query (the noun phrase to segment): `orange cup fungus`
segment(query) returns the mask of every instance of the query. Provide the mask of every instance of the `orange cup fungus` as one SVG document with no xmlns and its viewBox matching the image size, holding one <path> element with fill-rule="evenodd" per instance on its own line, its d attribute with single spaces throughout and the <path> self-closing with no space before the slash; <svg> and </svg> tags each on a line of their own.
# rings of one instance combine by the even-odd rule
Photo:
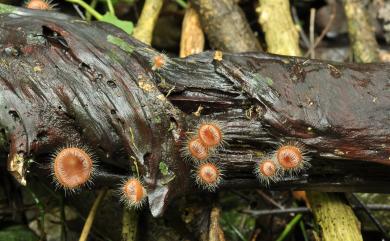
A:
<svg viewBox="0 0 390 241">
<path fill-rule="evenodd" d="M 279 167 L 276 163 L 272 158 L 266 158 L 256 163 L 255 170 L 256 175 L 260 181 L 262 183 L 268 186 L 271 181 L 276 182 L 279 178 Z"/>
<path fill-rule="evenodd" d="M 41 0 L 30 0 L 25 3 L 25 7 L 30 9 L 41 10 L 52 10 L 53 8 L 53 4 L 52 6 L 51 1 Z"/>
<path fill-rule="evenodd" d="M 292 169 L 296 168 L 300 165 L 303 160 L 303 156 L 301 151 L 298 147 L 291 145 L 284 145 L 279 148 L 276 153 L 277 159 L 280 165 L 285 169 Z"/>
<path fill-rule="evenodd" d="M 210 162 L 206 162 L 198 165 L 197 168 L 195 175 L 196 180 L 197 184 L 203 188 L 204 189 L 211 191 L 215 191 L 222 179 L 221 176 L 221 171 L 219 167 L 215 164 Z"/>
<path fill-rule="evenodd" d="M 298 172 L 310 166 L 304 155 L 304 151 L 303 147 L 298 144 L 288 144 L 280 146 L 276 152 L 276 157 L 278 162 L 282 169 L 283 169 L 287 171 Z"/>
<path fill-rule="evenodd" d="M 152 65 L 152 69 L 153 71 L 162 69 L 166 63 L 166 61 L 167 57 L 163 54 L 159 54 L 155 56 L 154 56 L 151 62 Z"/>
<path fill-rule="evenodd" d="M 146 190 L 140 180 L 136 178 L 130 178 L 124 182 L 123 183 L 121 187 L 122 200 L 128 207 L 133 208 L 131 207 L 137 208 L 141 207 L 147 195 L 146 194 Z"/>
<path fill-rule="evenodd" d="M 94 162 L 91 154 L 81 148 L 77 147 L 69 147 L 59 150 L 55 155 L 54 160 L 52 164 L 52 169 L 53 175 L 57 185 L 67 189 L 73 190 L 78 188 L 91 181 L 94 170 Z"/>
<path fill-rule="evenodd" d="M 207 147 L 201 142 L 199 138 L 195 137 L 193 138 L 192 138 L 187 142 L 187 146 L 185 150 L 185 153 L 194 160 L 198 161 L 202 161 L 206 160 L 209 156 L 209 151 Z"/>
<path fill-rule="evenodd" d="M 215 123 L 207 123 L 205 122 L 200 125 L 198 129 L 198 136 L 200 140 L 203 144 L 209 148 L 212 148 L 221 145 L 223 141 L 223 135 L 221 129 L 219 125 Z"/>
</svg>

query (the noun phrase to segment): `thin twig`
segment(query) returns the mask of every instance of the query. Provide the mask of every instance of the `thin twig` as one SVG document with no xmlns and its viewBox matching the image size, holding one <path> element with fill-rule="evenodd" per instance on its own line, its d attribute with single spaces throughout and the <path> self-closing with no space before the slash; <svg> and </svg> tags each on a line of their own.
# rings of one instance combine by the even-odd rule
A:
<svg viewBox="0 0 390 241">
<path fill-rule="evenodd" d="M 242 210 L 243 213 L 249 214 L 253 216 L 258 216 L 271 215 L 285 214 L 292 213 L 309 213 L 310 211 L 311 210 L 305 207 L 299 207 L 297 208 L 293 208 L 279 209 L 261 210 Z"/>
<path fill-rule="evenodd" d="M 252 202 L 252 199 L 248 197 L 248 196 L 241 193 L 237 191 L 233 190 L 231 190 L 231 192 L 241 198 L 249 203 Z"/>
<path fill-rule="evenodd" d="M 315 8 L 311 8 L 310 11 L 310 50 L 309 48 L 310 56 L 311 58 L 315 58 L 314 47 L 314 33 L 315 15 L 316 11 Z"/>
<path fill-rule="evenodd" d="M 351 195 L 350 195 L 359 206 L 358 207 L 362 208 L 365 213 L 367 214 L 369 218 L 374 224 L 382 234 L 384 236 L 384 240 L 390 240 L 389 236 L 388 236 L 387 232 L 382 225 L 373 215 L 369 209 L 356 195 L 352 193 Z"/>
<path fill-rule="evenodd" d="M 73 4 L 72 3 L 73 7 L 79 15 L 82 20 L 85 20 L 85 17 L 83 13 L 80 9 L 78 5 L 77 4 Z"/>
<path fill-rule="evenodd" d="M 261 196 L 267 201 L 278 208 L 283 210 L 284 208 L 283 206 L 270 197 L 262 191 L 257 189 L 256 192 Z"/>
<path fill-rule="evenodd" d="M 302 40 L 305 45 L 305 46 L 308 50 L 310 47 L 310 43 L 308 38 L 305 32 L 302 28 L 299 32 L 300 36 Z M 296 8 L 293 5 L 291 9 L 293 19 L 295 24 L 299 26 L 300 20 L 298 16 Z"/>
<path fill-rule="evenodd" d="M 94 220 L 97 210 L 107 191 L 107 189 L 104 189 L 100 191 L 96 199 L 95 200 L 86 220 L 82 231 L 80 236 L 79 241 L 86 241 L 87 239 Z"/>
<path fill-rule="evenodd" d="M 252 236 L 251 241 L 256 241 L 257 239 L 257 238 L 261 232 L 261 229 L 257 228 L 254 232 L 254 234 Z"/>
<path fill-rule="evenodd" d="M 45 220 L 45 207 L 36 194 L 29 188 L 27 188 L 27 189 L 32 197 L 33 200 L 39 211 L 38 226 L 41 232 L 40 237 L 42 240 L 46 240 L 46 234 L 44 226 Z"/>
<path fill-rule="evenodd" d="M 254 216 L 273 215 L 283 214 L 290 213 L 307 213 L 311 212 L 309 208 L 303 207 L 300 207 L 296 208 L 277 209 L 263 210 L 242 210 L 243 213 L 249 214 Z M 380 211 L 378 210 L 385 211 L 390 211 L 390 205 L 376 204 L 370 204 L 366 205 L 369 210 L 376 211 Z M 360 210 L 363 208 L 358 206 L 353 206 L 355 207 L 351 207 L 356 211 Z"/>
<path fill-rule="evenodd" d="M 329 31 L 333 23 L 336 16 L 336 5 L 333 1 L 332 6 L 332 12 L 331 14 L 328 22 L 324 29 L 322 31 L 319 37 L 317 37 L 315 42 L 313 46 L 313 52 L 315 49 L 326 35 Z M 305 55 L 307 58 L 310 53 L 310 51 L 307 51 Z"/>
<path fill-rule="evenodd" d="M 60 206 L 61 210 L 60 216 L 61 222 L 61 241 L 66 241 L 67 239 L 66 222 L 65 205 L 64 200 L 64 196 L 61 196 Z"/>
</svg>

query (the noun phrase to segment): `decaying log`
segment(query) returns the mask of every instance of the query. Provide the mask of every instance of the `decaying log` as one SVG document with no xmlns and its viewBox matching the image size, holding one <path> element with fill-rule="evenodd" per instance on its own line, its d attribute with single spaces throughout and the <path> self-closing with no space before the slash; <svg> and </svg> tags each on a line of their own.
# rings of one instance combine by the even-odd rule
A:
<svg viewBox="0 0 390 241">
<path fill-rule="evenodd" d="M 228 144 L 214 155 L 224 168 L 224 181 L 220 188 L 251 188 L 261 186 L 253 174 L 254 163 L 263 153 L 272 152 L 283 142 L 298 141 L 304 145 L 312 167 L 304 172 L 269 186 L 274 189 L 297 189 L 335 191 L 372 191 L 387 192 L 390 181 L 390 64 L 346 64 L 257 53 L 232 54 L 213 52 L 206 52 L 183 59 L 166 57 L 112 26 L 102 23 L 88 23 L 65 15 L 0 6 L 0 125 L 9 147 L 8 168 L 22 184 L 28 169 L 31 175 L 48 174 L 48 170 L 41 167 L 50 162 L 48 156 L 58 148 L 67 144 L 87 145 L 99 159 L 99 171 L 96 178 L 96 185 L 113 186 L 128 175 L 135 159 L 147 186 L 149 205 L 154 216 L 160 215 L 173 197 L 196 190 L 191 174 L 191 164 L 182 160 L 181 150 L 186 140 L 186 133 L 193 131 L 199 120 L 212 119 L 222 123 Z M 156 56 L 162 57 L 164 64 L 160 69 L 152 64 Z M 165 163 L 169 170 L 159 171 Z M 32 159 L 40 165 L 33 165 Z"/>
</svg>

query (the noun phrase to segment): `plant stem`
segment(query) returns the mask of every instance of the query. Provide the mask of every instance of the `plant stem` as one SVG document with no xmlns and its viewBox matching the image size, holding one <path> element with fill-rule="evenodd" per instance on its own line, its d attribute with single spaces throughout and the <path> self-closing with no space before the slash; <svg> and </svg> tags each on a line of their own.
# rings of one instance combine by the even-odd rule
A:
<svg viewBox="0 0 390 241">
<path fill-rule="evenodd" d="M 41 234 L 41 238 L 45 237 L 46 233 L 45 232 L 44 226 L 45 220 L 45 209 L 44 205 L 30 188 L 27 188 L 27 189 L 31 195 L 35 203 L 39 210 L 39 219 L 38 224 Z"/>
<path fill-rule="evenodd" d="M 97 4 L 98 1 L 96 0 L 92 0 L 90 4 L 90 7 L 94 9 L 96 8 Z M 89 21 L 91 21 L 92 17 L 91 13 L 86 10 L 85 17 L 86 15 L 86 20 Z"/>
<path fill-rule="evenodd" d="M 188 6 L 187 2 L 186 2 L 183 0 L 176 0 L 176 3 L 182 7 L 185 8 L 189 7 Z"/>
<path fill-rule="evenodd" d="M 104 189 L 100 191 L 96 199 L 95 200 L 86 220 L 81 234 L 79 240 L 80 241 L 86 241 L 88 237 L 89 233 L 93 223 L 97 210 L 107 191 L 108 190 Z"/>
<path fill-rule="evenodd" d="M 305 227 L 304 222 L 301 220 L 299 223 L 299 225 L 301 229 L 304 240 L 305 241 L 309 241 Z"/>
<path fill-rule="evenodd" d="M 106 0 L 107 2 L 108 9 L 111 14 L 114 15 L 115 15 L 115 13 L 113 5 L 111 0 Z"/>
<path fill-rule="evenodd" d="M 81 6 L 82 7 L 94 17 L 98 20 L 99 20 L 103 18 L 104 17 L 89 5 L 82 0 L 67 0 L 68 2 L 77 4 Z"/>
<path fill-rule="evenodd" d="M 283 231 L 277 239 L 276 241 L 283 241 L 290 233 L 294 228 L 298 222 L 299 222 L 302 217 L 302 214 L 298 214 L 288 223 Z"/>
</svg>

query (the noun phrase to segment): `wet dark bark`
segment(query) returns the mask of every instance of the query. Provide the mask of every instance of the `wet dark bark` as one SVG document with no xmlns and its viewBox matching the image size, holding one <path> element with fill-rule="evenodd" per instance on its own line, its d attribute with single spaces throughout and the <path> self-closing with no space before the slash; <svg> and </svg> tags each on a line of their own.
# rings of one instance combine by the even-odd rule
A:
<svg viewBox="0 0 390 241">
<path fill-rule="evenodd" d="M 305 172 L 272 185 L 272 189 L 299 189 L 329 191 L 372 191 L 387 192 L 390 179 L 390 64 L 345 64 L 255 53 L 233 54 L 224 53 L 221 61 L 214 59 L 214 52 L 207 52 L 184 59 L 164 57 L 166 62 L 162 69 L 153 70 L 151 62 L 159 53 L 108 24 L 96 23 L 90 24 L 64 15 L 16 9 L 10 14 L 0 14 L 0 125 L 9 146 L 8 168 L 22 182 L 28 168 L 31 175 L 47 174 L 47 170 L 41 167 L 49 163 L 48 156 L 59 147 L 70 143 L 90 146 L 99 160 L 99 173 L 96 179 L 97 185 L 112 186 L 129 174 L 134 159 L 136 159 L 149 193 L 149 204 L 154 215 L 161 214 L 171 198 L 194 190 L 194 182 L 190 175 L 191 166 L 183 161 L 180 152 L 188 131 L 192 131 L 200 119 L 213 119 L 223 123 L 228 144 L 215 155 L 224 167 L 224 181 L 221 188 L 251 188 L 260 186 L 253 174 L 253 166 L 260 152 L 273 152 L 281 142 L 299 141 L 306 147 L 312 167 Z M 160 161 L 168 164 L 169 172 L 162 174 L 159 169 Z M 204 108 L 199 118 L 192 114 L 200 105 Z M 34 159 L 39 165 L 30 164 Z"/>
</svg>

